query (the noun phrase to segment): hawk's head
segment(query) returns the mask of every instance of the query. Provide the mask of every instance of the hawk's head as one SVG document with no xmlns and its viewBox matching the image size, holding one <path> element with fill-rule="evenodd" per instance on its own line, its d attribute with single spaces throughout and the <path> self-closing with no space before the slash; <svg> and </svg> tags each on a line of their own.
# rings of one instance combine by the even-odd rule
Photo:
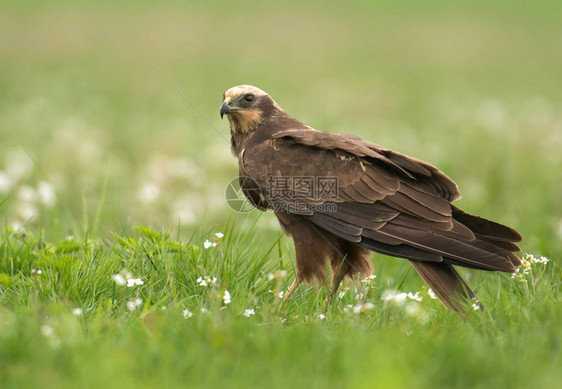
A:
<svg viewBox="0 0 562 389">
<path fill-rule="evenodd" d="M 265 118 L 270 116 L 281 110 L 272 98 L 264 91 L 256 87 L 248 85 L 242 85 L 231 88 L 223 94 L 223 102 L 220 109 L 221 118 L 226 114 L 230 124 L 231 130 L 236 133 L 246 133 L 256 128 Z"/>
</svg>

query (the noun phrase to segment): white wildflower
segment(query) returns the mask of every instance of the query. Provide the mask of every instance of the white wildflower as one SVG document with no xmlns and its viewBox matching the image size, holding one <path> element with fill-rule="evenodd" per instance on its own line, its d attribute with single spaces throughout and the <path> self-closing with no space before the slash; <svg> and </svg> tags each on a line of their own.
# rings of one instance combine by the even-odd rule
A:
<svg viewBox="0 0 562 389">
<path fill-rule="evenodd" d="M 127 303 L 127 307 L 130 311 L 134 311 L 135 310 L 141 305 L 142 305 L 143 300 L 139 298 L 136 298 L 136 299 L 128 301 Z"/>
<path fill-rule="evenodd" d="M 193 315 L 193 313 L 187 309 L 186 309 L 184 310 L 183 311 L 183 317 L 187 319 L 187 318 L 191 318 Z"/>
<path fill-rule="evenodd" d="M 215 233 L 215 236 L 220 239 L 224 237 L 224 234 L 220 232 L 216 232 L 218 233 Z"/>
<path fill-rule="evenodd" d="M 268 276 L 268 280 L 270 281 L 274 279 L 283 278 L 287 275 L 287 271 L 285 270 L 275 270 L 274 272 L 269 274 Z"/>
<path fill-rule="evenodd" d="M 40 275 L 44 272 L 40 269 L 32 269 L 31 271 L 31 275 Z"/>
<path fill-rule="evenodd" d="M 30 203 L 23 202 L 18 204 L 17 203 L 16 209 L 18 216 L 23 220 L 27 220 L 32 219 L 38 216 L 39 213 L 37 209 L 34 205 Z"/>
<path fill-rule="evenodd" d="M 539 258 L 535 258 L 533 254 L 526 253 L 524 257 L 521 258 L 521 266 L 518 267 L 512 275 L 511 278 L 517 278 L 520 282 L 525 283 L 527 282 L 526 276 L 532 273 L 533 268 L 533 264 L 541 264 L 546 265 L 549 261 L 549 259 L 543 256 Z"/>
<path fill-rule="evenodd" d="M 407 294 L 405 293 L 394 290 L 385 290 L 382 295 L 382 300 L 388 302 L 394 303 L 395 304 L 400 305 L 404 303 L 407 297 Z"/>
<path fill-rule="evenodd" d="M 52 327 L 46 324 L 44 325 L 42 325 L 40 329 L 42 335 L 46 337 L 50 337 L 54 335 L 54 331 Z"/>
<path fill-rule="evenodd" d="M 370 284 L 374 283 L 375 279 L 376 279 L 376 275 L 374 274 L 372 274 L 362 279 L 361 282 L 364 283 Z"/>
<path fill-rule="evenodd" d="M 145 183 L 137 193 L 137 198 L 141 203 L 146 204 L 150 204 L 154 202 L 159 198 L 160 194 L 160 188 L 156 184 L 152 183 Z"/>
<path fill-rule="evenodd" d="M 0 171 L 0 194 L 3 194 L 9 192 L 12 186 L 12 183 L 10 178 L 7 174 L 2 171 Z"/>
<path fill-rule="evenodd" d="M 474 303 L 473 302 L 472 307 L 474 311 L 478 311 L 480 309 L 480 305 L 476 303 Z"/>
<path fill-rule="evenodd" d="M 196 281 L 198 285 L 203 286 L 211 286 L 211 285 L 216 283 L 217 279 L 218 278 L 214 277 L 205 276 L 203 277 L 198 277 Z"/>
<path fill-rule="evenodd" d="M 406 306 L 405 310 L 407 315 L 411 316 L 416 317 L 420 314 L 422 310 L 419 304 L 412 303 L 408 303 Z"/>
<path fill-rule="evenodd" d="M 208 309 L 204 307 L 200 309 L 200 312 L 203 313 L 207 313 L 208 311 Z"/>
<path fill-rule="evenodd" d="M 543 256 L 542 256 L 539 258 L 538 259 L 533 257 L 533 262 L 536 263 L 544 264 L 546 265 L 549 261 L 549 259 Z"/>
<path fill-rule="evenodd" d="M 420 302 L 422 301 L 422 297 L 419 294 L 419 292 L 417 292 L 414 294 L 410 292 L 408 292 L 407 297 L 408 299 Z"/>
<path fill-rule="evenodd" d="M 360 300 L 364 298 L 364 293 L 358 292 L 357 292 L 355 296 L 356 301 L 357 300 Z"/>
<path fill-rule="evenodd" d="M 404 303 L 407 299 L 417 301 L 422 301 L 422 297 L 419 294 L 419 292 L 414 293 L 410 292 L 406 293 L 393 290 L 387 290 L 383 292 L 382 300 L 400 305 Z"/>
<path fill-rule="evenodd" d="M 358 314 L 366 311 L 371 310 L 374 308 L 374 304 L 369 302 L 365 303 L 356 305 L 352 307 L 353 313 Z"/>
<path fill-rule="evenodd" d="M 32 168 L 32 162 L 29 157 L 24 151 L 17 150 L 10 153 L 6 158 L 8 165 L 6 169 L 6 173 L 12 182 L 16 182 L 25 177 L 31 172 Z"/>
<path fill-rule="evenodd" d="M 324 320 L 326 317 L 326 315 L 324 314 L 319 314 L 318 317 L 320 320 Z"/>
<path fill-rule="evenodd" d="M 427 311 L 423 309 L 421 305 L 416 303 L 408 303 L 405 308 L 405 311 L 408 316 L 413 317 L 417 319 L 419 323 L 423 324 L 427 323 L 430 319 L 430 315 Z"/>
<path fill-rule="evenodd" d="M 140 278 L 131 278 L 127 279 L 127 287 L 131 287 L 141 285 L 145 284 L 144 283 Z"/>
<path fill-rule="evenodd" d="M 372 310 L 374 308 L 374 304 L 370 302 L 368 302 L 363 304 L 363 309 L 366 310 Z"/>
<path fill-rule="evenodd" d="M 283 299 L 284 295 L 284 291 L 280 291 L 278 294 L 278 297 L 281 299 Z"/>
<path fill-rule="evenodd" d="M 428 296 L 432 299 L 437 299 L 437 296 L 436 295 L 430 287 L 427 291 Z"/>
<path fill-rule="evenodd" d="M 231 296 L 228 290 L 225 290 L 223 296 L 223 300 L 224 304 L 230 304 L 231 302 Z"/>
<path fill-rule="evenodd" d="M 18 191 L 17 196 L 18 200 L 22 201 L 23 202 L 30 203 L 34 202 L 37 198 L 37 194 L 33 188 L 29 186 L 25 185 L 26 186 L 21 186 Z"/>
<path fill-rule="evenodd" d="M 117 285 L 123 286 L 123 285 L 127 284 L 127 280 L 125 278 L 122 274 L 118 273 L 119 274 L 116 274 L 112 277 L 114 281 Z"/>
<path fill-rule="evenodd" d="M 192 224 L 197 221 L 197 217 L 195 213 L 195 208 L 191 199 L 187 198 L 188 199 L 183 199 L 177 200 L 172 203 L 171 210 L 171 216 L 173 221 L 175 222 L 179 221 L 182 225 L 188 225 Z"/>
<path fill-rule="evenodd" d="M 218 243 L 212 242 L 207 239 L 207 241 L 206 239 L 203 245 L 205 249 L 209 249 L 211 247 L 216 247 Z"/>
<path fill-rule="evenodd" d="M 10 222 L 10 226 L 14 231 L 18 231 L 21 227 L 22 229 L 22 224 L 21 222 L 17 220 L 14 220 Z"/>
<path fill-rule="evenodd" d="M 340 291 L 338 294 L 338 298 L 341 299 L 345 296 L 346 292 L 347 291 Z"/>
<path fill-rule="evenodd" d="M 49 208 L 54 206 L 56 202 L 56 197 L 55 190 L 54 186 L 50 183 L 45 181 L 40 181 L 37 188 L 37 192 L 40 202 L 44 205 Z"/>
<path fill-rule="evenodd" d="M 253 309 L 245 309 L 244 314 L 244 316 L 249 317 L 255 315 L 255 310 Z"/>
<path fill-rule="evenodd" d="M 72 314 L 76 316 L 78 316 L 82 315 L 83 311 L 82 308 L 81 308 L 77 307 L 79 308 L 75 308 L 72 310 Z"/>
</svg>

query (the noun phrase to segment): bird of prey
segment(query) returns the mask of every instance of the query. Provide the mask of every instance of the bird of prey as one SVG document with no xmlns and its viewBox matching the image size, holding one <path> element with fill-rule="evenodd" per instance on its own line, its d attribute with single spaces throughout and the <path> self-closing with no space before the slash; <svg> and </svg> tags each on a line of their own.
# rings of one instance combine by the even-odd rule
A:
<svg viewBox="0 0 562 389">
<path fill-rule="evenodd" d="M 453 266 L 492 271 L 513 272 L 521 262 L 513 252 L 519 251 L 520 234 L 512 228 L 466 213 L 451 203 L 461 197 L 457 185 L 445 174 L 430 164 L 396 152 L 349 134 L 318 131 L 290 116 L 265 92 L 253 86 L 241 85 L 225 91 L 220 109 L 221 118 L 226 115 L 230 125 L 232 151 L 238 160 L 241 189 L 250 202 L 260 210 L 273 210 L 284 232 L 293 238 L 296 254 L 296 278 L 285 295 L 287 300 L 301 281 L 326 280 L 327 263 L 331 265 L 332 279 L 330 296 L 334 296 L 344 277 L 371 273 L 370 251 L 407 259 L 446 307 L 463 314 L 468 304 L 480 304 L 473 292 Z"/>
</svg>

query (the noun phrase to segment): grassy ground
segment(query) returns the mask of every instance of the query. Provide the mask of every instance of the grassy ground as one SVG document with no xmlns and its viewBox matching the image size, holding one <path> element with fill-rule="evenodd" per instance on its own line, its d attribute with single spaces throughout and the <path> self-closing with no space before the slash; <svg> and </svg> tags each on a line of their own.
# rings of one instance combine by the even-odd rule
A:
<svg viewBox="0 0 562 389">
<path fill-rule="evenodd" d="M 0 2 L 0 387 L 98 387 L 102 386 L 237 387 L 558 387 L 562 381 L 560 259 L 562 255 L 562 90 L 557 82 L 562 66 L 560 8 L 559 2 L 457 4 L 373 2 L 329 3 L 158 3 L 142 2 L 54 3 Z M 346 284 L 338 301 L 324 312 L 325 289 L 304 287 L 279 311 L 280 294 L 293 280 L 292 242 L 282 236 L 272 214 L 237 213 L 228 208 L 223 195 L 227 183 L 236 176 L 236 163 L 229 151 L 227 125 L 218 118 L 221 92 L 236 84 L 250 83 L 267 90 L 285 110 L 316 128 L 340 132 L 408 66 L 404 74 L 348 131 L 437 165 L 458 182 L 464 197 L 458 204 L 469 211 L 512 225 L 524 235 L 523 250 L 550 259 L 549 264 L 531 263 L 531 271 L 520 279 L 498 274 L 464 273 L 487 308 L 463 320 L 443 309 L 403 261 L 374 254 L 376 279 Z"/>
</svg>

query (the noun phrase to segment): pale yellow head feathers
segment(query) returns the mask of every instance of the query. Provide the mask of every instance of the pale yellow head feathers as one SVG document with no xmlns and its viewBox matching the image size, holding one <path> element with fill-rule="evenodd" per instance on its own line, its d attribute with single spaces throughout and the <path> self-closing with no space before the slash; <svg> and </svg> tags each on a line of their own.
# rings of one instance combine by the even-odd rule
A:
<svg viewBox="0 0 562 389">
<path fill-rule="evenodd" d="M 256 87 L 249 85 L 240 85 L 231 88 L 225 92 L 224 97 L 225 95 L 225 103 L 230 104 L 234 99 L 246 94 L 251 94 L 257 97 L 263 96 L 267 96 L 267 93 L 260 89 Z M 227 103 L 227 101 L 230 97 L 230 99 Z"/>
<path fill-rule="evenodd" d="M 256 128 L 263 121 L 263 112 L 262 107 L 263 99 L 267 98 L 271 100 L 265 91 L 249 85 L 240 85 L 232 88 L 225 92 L 223 105 L 221 107 L 221 117 L 226 114 L 229 121 L 232 133 L 246 133 Z"/>
</svg>

